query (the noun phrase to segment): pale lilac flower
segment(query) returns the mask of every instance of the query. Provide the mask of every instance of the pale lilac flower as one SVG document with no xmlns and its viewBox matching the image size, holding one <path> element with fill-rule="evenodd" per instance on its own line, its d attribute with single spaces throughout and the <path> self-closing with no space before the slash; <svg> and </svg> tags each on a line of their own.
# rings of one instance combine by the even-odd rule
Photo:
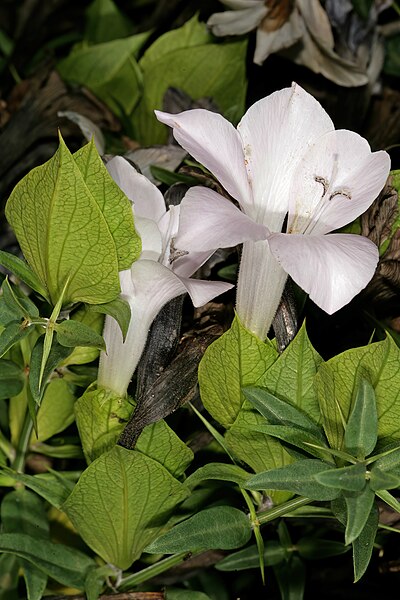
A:
<svg viewBox="0 0 400 600">
<path fill-rule="evenodd" d="M 232 285 L 224 282 L 206 281 L 189 278 L 214 252 L 208 248 L 203 249 L 200 239 L 195 241 L 196 249 L 192 253 L 190 241 L 182 254 L 174 250 L 174 238 L 178 230 L 180 218 L 180 206 L 171 206 L 167 211 L 162 194 L 149 180 L 139 173 L 122 157 L 116 157 L 107 164 L 108 170 L 114 180 L 133 203 L 136 227 L 142 239 L 142 254 L 129 270 L 121 271 L 120 276 L 122 298 L 128 301 L 131 309 L 131 319 L 125 343 L 118 325 L 111 316 L 106 317 L 103 335 L 106 343 L 107 353 L 101 352 L 98 379 L 98 385 L 112 390 L 122 396 L 126 393 L 129 383 L 143 351 L 151 323 L 164 305 L 170 300 L 186 292 L 190 295 L 193 305 L 198 307 L 203 305 L 218 295 L 230 289 Z M 262 237 L 262 228 L 250 222 L 247 225 L 253 238 Z M 186 212 L 186 219 L 190 219 L 190 207 Z M 242 214 L 245 223 L 250 220 Z"/>
<path fill-rule="evenodd" d="M 259 101 L 248 110 L 236 129 L 220 115 L 199 109 L 187 111 L 176 115 L 156 112 L 158 119 L 173 128 L 175 138 L 193 157 L 209 169 L 241 207 L 242 212 L 226 199 L 208 188 L 191 188 L 182 202 L 180 224 L 174 245 L 182 252 L 190 243 L 192 251 L 197 249 L 197 242 L 203 249 L 230 246 L 250 238 L 246 223 L 241 221 L 244 212 L 254 224 L 264 227 L 263 241 L 244 241 L 237 290 L 237 313 L 243 324 L 260 338 L 265 339 L 277 309 L 288 274 L 307 292 L 315 303 L 330 314 L 347 304 L 372 278 L 378 259 L 378 250 L 371 241 L 361 236 L 345 234 L 326 235 L 352 221 L 367 209 L 384 185 L 390 169 L 389 155 L 382 151 L 372 153 L 366 140 L 355 133 L 345 130 L 335 131 L 331 120 L 319 103 L 299 86 L 295 84 Z M 281 232 L 287 218 L 286 233 Z M 231 235 L 234 222 L 236 226 L 235 235 Z"/>
</svg>

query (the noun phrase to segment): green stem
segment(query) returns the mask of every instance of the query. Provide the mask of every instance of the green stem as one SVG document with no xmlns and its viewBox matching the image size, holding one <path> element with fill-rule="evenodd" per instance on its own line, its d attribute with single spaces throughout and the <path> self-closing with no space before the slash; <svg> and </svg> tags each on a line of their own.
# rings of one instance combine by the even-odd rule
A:
<svg viewBox="0 0 400 600">
<path fill-rule="evenodd" d="M 29 446 L 30 439 L 32 434 L 34 424 L 29 411 L 28 406 L 25 414 L 24 421 L 21 431 L 16 451 L 16 455 L 12 465 L 13 470 L 17 472 L 23 472 L 24 470 L 26 456 Z"/>
<path fill-rule="evenodd" d="M 4 435 L 0 430 L 0 449 L 5 455 L 9 460 L 10 462 L 14 461 L 16 456 L 16 452 L 15 449 L 11 443 Z"/>
<path fill-rule="evenodd" d="M 400 8 L 398 4 L 396 3 L 398 2 L 393 1 L 392 3 L 392 7 L 396 12 L 399 16 L 400 14 Z"/>
<path fill-rule="evenodd" d="M 260 524 L 264 524 L 269 522 L 277 518 L 284 516 L 300 507 L 312 502 L 314 501 L 310 499 L 305 497 L 300 496 L 286 502 L 266 511 L 260 512 L 256 515 Z"/>
<path fill-rule="evenodd" d="M 182 563 L 189 558 L 193 556 L 190 552 L 183 552 L 168 557 L 136 573 L 127 576 L 122 579 L 117 589 L 121 591 L 127 591 L 138 585 L 143 583 L 156 576 L 164 572 L 172 567 Z"/>
</svg>

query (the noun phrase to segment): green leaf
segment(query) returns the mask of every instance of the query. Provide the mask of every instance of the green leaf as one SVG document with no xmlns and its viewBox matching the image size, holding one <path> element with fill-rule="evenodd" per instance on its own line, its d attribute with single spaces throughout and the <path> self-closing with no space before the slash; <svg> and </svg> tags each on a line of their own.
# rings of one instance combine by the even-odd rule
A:
<svg viewBox="0 0 400 600">
<path fill-rule="evenodd" d="M 103 337 L 86 325 L 77 321 L 71 320 L 65 320 L 56 325 L 57 340 L 60 345 L 67 347 L 87 346 L 97 348 L 105 351 L 106 349 L 105 343 Z"/>
<path fill-rule="evenodd" d="M 42 442 L 61 432 L 74 422 L 74 407 L 75 397 L 72 388 L 63 378 L 52 380 L 47 387 L 37 414 L 37 435 L 33 431 L 30 441 L 30 445 Z"/>
<path fill-rule="evenodd" d="M 342 489 L 342 490 L 358 492 L 363 490 L 366 485 L 366 466 L 362 463 L 357 464 L 341 468 L 331 469 L 319 473 L 315 475 L 315 480 L 323 485 L 337 489 Z"/>
<path fill-rule="evenodd" d="M 33 290 L 40 294 L 44 299 L 49 300 L 47 289 L 42 283 L 33 270 L 29 266 L 29 265 L 19 258 L 3 251 L 0 251 L 0 265 L 1 265 L 10 271 Z"/>
<path fill-rule="evenodd" d="M 349 547 L 340 542 L 332 540 L 311 537 L 309 538 L 301 538 L 296 543 L 296 549 L 301 557 L 307 560 L 319 560 L 343 554 L 349 551 Z"/>
<path fill-rule="evenodd" d="M 304 562 L 297 556 L 293 554 L 288 562 L 283 562 L 278 565 L 274 566 L 274 572 L 278 582 L 281 596 L 281 600 L 303 600 L 304 594 L 306 576 Z"/>
<path fill-rule="evenodd" d="M 400 513 L 400 502 L 395 498 L 392 495 L 389 491 L 385 490 L 380 490 L 376 492 L 376 495 L 385 502 L 394 510 L 399 513 Z"/>
<path fill-rule="evenodd" d="M 219 463 L 209 463 L 198 469 L 186 479 L 185 484 L 191 489 L 195 488 L 199 483 L 209 479 L 234 482 L 243 488 L 246 481 L 247 481 L 250 475 L 247 471 L 236 465 Z"/>
<path fill-rule="evenodd" d="M 111 565 L 103 565 L 101 566 L 89 571 L 86 577 L 85 582 L 85 591 L 87 600 L 98 600 L 101 592 L 105 586 L 105 584 L 109 577 L 115 576 L 117 572 L 116 568 Z"/>
<path fill-rule="evenodd" d="M 251 385 L 262 385 L 266 372 L 278 357 L 278 353 L 268 341 L 264 343 L 253 334 L 244 328 L 236 315 L 230 329 L 208 347 L 199 365 L 199 381 L 202 400 L 205 407 L 212 416 L 226 428 L 232 427 L 245 400 L 242 390 L 243 387 Z"/>
<path fill-rule="evenodd" d="M 108 226 L 75 161 L 61 138 L 57 153 L 47 163 L 30 171 L 15 187 L 6 205 L 6 216 L 14 230 L 25 257 L 33 270 L 48 290 L 51 301 L 55 304 L 66 286 L 63 301 L 65 305 L 79 301 L 96 304 L 113 300 L 119 293 L 118 259 L 114 242 Z"/>
<path fill-rule="evenodd" d="M 44 336 L 38 338 L 31 354 L 29 374 L 29 385 L 32 396 L 37 404 L 40 404 L 47 383 L 54 371 L 60 364 L 70 353 L 70 349 L 60 345 L 56 337 L 53 341 L 50 351 L 43 373 L 41 386 L 39 386 L 40 372 L 43 358 Z"/>
<path fill-rule="evenodd" d="M 391 76 L 400 77 L 400 34 L 396 34 L 391 36 L 386 39 L 385 48 L 385 61 L 383 69 L 384 73 Z"/>
<path fill-rule="evenodd" d="M 396 468 L 400 466 L 400 448 L 393 448 L 391 452 L 387 453 L 383 456 L 374 461 L 374 468 L 377 467 L 383 471 L 389 471 Z"/>
<path fill-rule="evenodd" d="M 96 305 L 88 305 L 87 308 L 89 312 L 95 312 L 109 315 L 115 319 L 120 327 L 124 342 L 125 341 L 131 317 L 131 311 L 129 303 L 120 297 L 108 303 Z"/>
<path fill-rule="evenodd" d="M 88 305 L 90 304 L 82 306 L 70 316 L 72 319 L 82 323 L 89 327 L 97 333 L 101 334 L 104 327 L 104 317 L 98 312 L 92 312 L 90 307 L 98 305 Z M 98 358 L 99 352 L 98 348 L 88 347 L 81 347 L 77 346 L 62 362 L 62 366 L 86 364 L 93 361 Z M 89 383 L 93 382 L 93 378 Z"/>
<path fill-rule="evenodd" d="M 161 420 L 144 428 L 137 441 L 135 447 L 137 451 L 141 452 L 159 463 L 169 471 L 171 475 L 177 478 L 182 476 L 187 468 L 193 460 L 193 452 L 176 434 L 167 424 L 165 421 Z"/>
<path fill-rule="evenodd" d="M 165 92 L 171 87 L 182 89 L 193 99 L 211 97 L 227 119 L 237 122 L 243 114 L 246 90 L 246 71 L 245 64 L 247 40 L 238 40 L 233 42 L 213 43 L 213 39 L 208 32 L 205 24 L 198 22 L 197 17 L 193 17 L 182 26 L 159 37 L 148 49 L 138 64 L 143 72 L 143 95 L 133 114 L 132 120 L 136 136 L 142 145 L 165 144 L 168 130 L 154 119 L 153 110 L 161 108 Z"/>
<path fill-rule="evenodd" d="M 245 485 L 246 489 L 264 490 L 267 489 L 288 490 L 315 500 L 331 500 L 335 498 L 339 495 L 340 491 L 330 488 L 318 483 L 315 476 L 329 468 L 328 464 L 316 459 L 305 459 L 284 467 L 256 474 L 249 479 Z"/>
<path fill-rule="evenodd" d="M 176 505 L 188 496 L 187 490 L 160 464 L 139 452 L 116 446 L 110 451 L 101 455 L 83 473 L 63 508 L 85 542 L 107 562 L 111 563 L 122 569 L 128 568 L 140 555 L 143 550 L 159 533 Z"/>
<path fill-rule="evenodd" d="M 88 88 L 99 98 L 104 101 L 117 116 L 130 115 L 141 95 L 142 85 L 140 70 L 134 58 L 149 36 L 149 31 L 123 39 L 120 39 L 87 47 L 75 48 L 70 55 L 59 63 L 58 70 L 62 78 L 68 81 L 83 85 Z"/>
<path fill-rule="evenodd" d="M 373 0 L 352 0 L 352 4 L 354 8 L 354 9 L 357 13 L 363 20 L 367 21 L 369 16 L 370 11 L 373 4 Z"/>
<path fill-rule="evenodd" d="M 400 414 L 398 410 L 400 399 L 400 371 L 398 367 L 400 360 L 400 350 L 396 345 L 392 338 L 388 336 L 384 341 L 371 344 L 367 346 L 348 350 L 321 365 L 315 378 L 315 383 L 325 432 L 332 448 L 342 450 L 344 445 L 345 425 L 348 421 L 355 396 L 360 382 L 363 377 L 369 381 L 375 390 L 376 403 L 378 418 L 378 438 L 381 443 L 391 443 L 400 441 Z"/>
<path fill-rule="evenodd" d="M 0 359 L 0 399 L 6 399 L 18 395 L 23 389 L 25 378 L 24 373 L 20 366 L 10 360 Z"/>
<path fill-rule="evenodd" d="M 396 488 L 400 486 L 400 476 L 396 474 L 389 472 L 382 471 L 379 467 L 375 466 L 371 469 L 370 476 L 370 486 L 373 491 L 384 490 Z"/>
<path fill-rule="evenodd" d="M 0 358 L 11 348 L 29 334 L 33 330 L 24 322 L 16 321 L 12 321 L 7 324 L 3 330 L 0 335 Z"/>
<path fill-rule="evenodd" d="M 365 572 L 367 568 L 372 555 L 373 548 L 379 521 L 379 511 L 377 505 L 374 503 L 364 527 L 357 538 L 352 542 L 353 550 L 354 582 L 359 581 Z"/>
<path fill-rule="evenodd" d="M 107 224 L 114 241 L 117 253 L 119 271 L 129 269 L 134 261 L 139 257 L 141 250 L 141 240 L 135 230 L 131 203 L 109 174 L 97 150 L 93 139 L 73 155 L 74 160 L 78 167 L 88 188 L 99 207 Z M 114 303 L 114 311 L 118 311 Z"/>
<path fill-rule="evenodd" d="M 374 388 L 366 379 L 362 378 L 355 397 L 355 401 L 346 426 L 344 442 L 347 451 L 351 453 L 361 461 L 372 452 L 375 447 L 377 440 L 378 423 Z"/>
<path fill-rule="evenodd" d="M 367 521 L 371 512 L 374 501 L 375 495 L 372 489 L 368 485 L 360 492 L 345 492 L 344 495 L 346 503 L 347 513 L 347 519 L 345 535 L 345 541 L 346 545 L 351 543 L 359 536 Z"/>
<path fill-rule="evenodd" d="M 102 389 L 96 389 L 91 385 L 86 392 L 75 402 L 75 411 L 76 421 L 86 460 L 90 462 L 97 458 L 102 454 L 113 447 L 130 417 L 133 407 L 131 403 L 126 398 L 122 398 L 110 390 Z"/>
<path fill-rule="evenodd" d="M 202 592 L 185 589 L 177 589 L 173 588 L 173 589 L 170 588 L 166 590 L 166 600 L 212 600 L 209 596 Z"/>
<path fill-rule="evenodd" d="M 0 600 L 20 600 L 20 596 L 18 592 L 19 572 L 20 566 L 18 558 L 14 555 L 10 554 L 2 554 L 0 557 Z"/>
<path fill-rule="evenodd" d="M 296 336 L 270 368 L 261 387 L 265 388 L 276 397 L 295 407 L 310 419 L 314 423 L 320 422 L 321 418 L 317 397 L 314 387 L 314 378 L 319 366 L 324 362 L 313 347 L 307 335 L 304 322 Z"/>
<path fill-rule="evenodd" d="M 151 165 L 150 169 L 152 176 L 160 182 L 166 185 L 171 186 L 177 182 L 184 183 L 190 186 L 197 185 L 199 184 L 199 180 L 194 177 L 183 173 L 177 173 L 161 167 L 155 165 Z"/>
<path fill-rule="evenodd" d="M 148 553 L 166 553 L 171 554 L 188 550 L 223 549 L 232 549 L 242 546 L 248 542 L 251 536 L 251 526 L 248 517 L 238 509 L 228 506 L 216 506 L 199 512 L 183 522 L 178 524 L 171 530 L 160 537 L 145 549 Z"/>
<path fill-rule="evenodd" d="M 26 296 L 21 292 L 18 293 L 18 288 L 12 288 L 7 277 L 2 286 L 2 297 L 8 310 L 9 320 L 20 320 L 24 319 L 29 320 L 29 317 L 39 317 L 39 312 L 35 304 Z"/>
<path fill-rule="evenodd" d="M 94 561 L 80 551 L 73 549 L 61 544 L 57 544 L 46 540 L 41 540 L 39 544 L 36 538 L 27 534 L 15 533 L 5 533 L 0 535 L 0 552 L 9 552 L 27 560 L 33 564 L 39 569 L 60 583 L 67 586 L 77 588 L 83 590 L 86 576 L 89 570 L 95 566 Z"/>
<path fill-rule="evenodd" d="M 85 39 L 92 44 L 96 44 L 126 37 L 132 32 L 132 26 L 128 18 L 123 15 L 112 0 L 94 0 L 90 5 L 86 12 L 87 18 L 85 32 Z"/>
<path fill-rule="evenodd" d="M 215 565 L 215 569 L 222 571 L 237 571 L 249 569 L 255 569 L 259 568 L 259 553 L 256 545 L 252 545 L 244 549 L 229 555 L 224 558 Z M 275 541 L 270 541 L 265 544 L 263 556 L 265 566 L 271 566 L 281 563 L 286 557 L 286 551 L 281 545 L 281 544 Z"/>
<path fill-rule="evenodd" d="M 58 477 L 52 476 L 35 475 L 35 476 L 17 473 L 8 468 L 3 467 L 0 472 L 4 474 L 18 482 L 22 483 L 34 491 L 40 496 L 49 502 L 53 506 L 59 509 L 70 493 L 73 487 L 73 484 L 59 475 Z"/>
<path fill-rule="evenodd" d="M 283 400 L 281 400 L 266 390 L 254 387 L 245 387 L 243 392 L 247 399 L 268 421 L 272 425 L 283 425 L 290 426 L 297 429 L 304 430 L 320 441 L 325 444 L 325 440 L 322 432 L 318 426 L 303 411 Z"/>
<path fill-rule="evenodd" d="M 46 513 L 42 502 L 37 495 L 25 489 L 19 489 L 6 495 L 1 506 L 1 511 L 2 529 L 4 533 L 24 533 L 36 538 L 39 541 L 49 539 L 49 525 Z M 47 575 L 29 562 L 20 557 L 19 562 L 23 570 L 24 578 L 26 583 L 28 600 L 41 600 L 42 596 L 47 584 Z"/>
</svg>

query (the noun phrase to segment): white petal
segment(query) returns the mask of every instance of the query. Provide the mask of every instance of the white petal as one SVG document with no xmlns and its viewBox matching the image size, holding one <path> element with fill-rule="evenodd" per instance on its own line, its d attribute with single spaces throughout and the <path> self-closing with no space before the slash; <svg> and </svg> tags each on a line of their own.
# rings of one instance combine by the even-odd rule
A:
<svg viewBox="0 0 400 600">
<path fill-rule="evenodd" d="M 214 249 L 212 250 L 208 250 L 197 252 L 190 251 L 189 254 L 184 254 L 183 256 L 179 256 L 171 263 L 171 267 L 174 273 L 175 273 L 180 277 L 191 277 L 210 257 L 215 251 Z"/>
<path fill-rule="evenodd" d="M 346 234 L 334 234 L 322 236 L 307 236 L 299 234 L 272 234 L 268 240 L 271 251 L 283 268 L 303 290 L 307 292 L 312 300 L 330 315 L 345 305 L 368 284 L 374 273 L 379 257 L 377 247 L 369 240 L 362 236 Z"/>
<path fill-rule="evenodd" d="M 179 230 L 174 244 L 178 250 L 189 251 L 201 251 L 234 246 L 247 240 L 257 240 L 266 238 L 268 231 L 264 226 L 256 223 L 237 208 L 232 202 L 207 187 L 195 186 L 188 191 L 181 203 L 181 210 Z"/>
<path fill-rule="evenodd" d="M 334 129 L 332 122 L 327 113 L 315 99 L 295 83 L 291 88 L 287 88 L 274 93 L 254 104 L 247 112 L 237 128 L 242 138 L 250 184 L 253 190 L 254 206 L 251 212 L 246 209 L 247 214 L 273 231 L 280 231 L 283 221 L 288 209 L 289 192 L 291 180 L 299 159 L 304 153 L 308 146 L 326 132 Z"/>
<path fill-rule="evenodd" d="M 161 112 L 155 111 L 158 120 L 172 127 L 175 139 L 197 160 L 210 170 L 230 194 L 241 203 L 246 203 L 250 201 L 250 193 L 240 136 L 233 126 L 225 118 L 218 114 L 202 109 L 193 109 L 175 115 Z"/>
<path fill-rule="evenodd" d="M 217 36 L 240 35 L 245 34 L 255 29 L 266 14 L 268 9 L 261 3 L 258 3 L 257 6 L 234 11 L 227 11 L 213 14 L 207 21 L 207 26 L 211 28 L 212 33 Z"/>
<path fill-rule="evenodd" d="M 256 47 L 254 57 L 254 63 L 261 65 L 269 55 L 280 51 L 293 45 L 301 39 L 304 31 L 304 23 L 295 7 L 291 13 L 288 20 L 278 29 L 271 31 L 264 30 L 261 24 L 257 31 L 256 42 Z"/>
<path fill-rule="evenodd" d="M 389 174 L 390 164 L 389 154 L 382 151 L 371 153 L 368 142 L 356 133 L 345 130 L 333 131 L 323 136 L 305 153 L 296 170 L 290 192 L 288 232 L 297 233 L 323 234 L 341 227 L 355 219 L 369 207 L 383 187 Z"/>
<path fill-rule="evenodd" d="M 185 285 L 187 291 L 191 298 L 193 304 L 196 308 L 202 306 L 217 296 L 233 288 L 233 285 L 225 282 L 209 281 L 185 278 L 181 278 L 181 282 Z"/>
<path fill-rule="evenodd" d="M 87 117 L 81 114 L 74 111 L 58 111 L 56 116 L 67 118 L 78 126 L 86 140 L 90 142 L 93 136 L 96 148 L 99 154 L 103 155 L 105 151 L 105 140 L 102 132 L 100 128 L 92 121 Z"/>
<path fill-rule="evenodd" d="M 153 220 L 157 222 L 166 211 L 164 200 L 160 191 L 145 177 L 137 172 L 135 168 L 126 160 L 122 157 L 116 156 L 107 163 L 107 169 L 111 176 L 120 188 L 125 194 L 134 204 L 134 211 L 135 215 Z"/>
<path fill-rule="evenodd" d="M 159 262 L 170 268 L 170 260 L 171 242 L 177 234 L 180 217 L 180 205 L 176 206 L 170 206 L 167 212 L 163 216 L 158 223 L 158 226 L 161 233 L 163 246 L 162 255 L 160 258 Z"/>
<path fill-rule="evenodd" d="M 160 231 L 157 225 L 153 220 L 140 217 L 135 217 L 135 227 L 141 238 L 142 246 L 142 250 L 140 258 L 143 259 L 158 261 L 163 249 L 162 244 L 162 239 Z"/>
</svg>

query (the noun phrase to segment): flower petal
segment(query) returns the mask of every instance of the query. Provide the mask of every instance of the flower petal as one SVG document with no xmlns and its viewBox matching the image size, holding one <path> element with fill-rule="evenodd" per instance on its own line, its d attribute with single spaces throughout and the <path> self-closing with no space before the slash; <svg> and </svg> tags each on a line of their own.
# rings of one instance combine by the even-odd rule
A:
<svg viewBox="0 0 400 600">
<path fill-rule="evenodd" d="M 207 21 L 207 26 L 211 28 L 212 33 L 217 36 L 238 35 L 246 34 L 256 28 L 260 22 L 267 13 L 267 9 L 263 3 L 257 3 L 257 5 L 252 7 L 248 7 L 241 10 L 231 11 L 227 11 L 213 14 Z"/>
<path fill-rule="evenodd" d="M 217 296 L 228 291 L 234 287 L 233 285 L 225 282 L 209 281 L 185 278 L 180 278 L 183 285 L 185 286 L 194 306 L 198 307 L 202 306 L 213 299 Z"/>
<path fill-rule="evenodd" d="M 175 242 L 177 250 L 195 251 L 214 250 L 218 248 L 231 247 L 248 240 L 258 240 L 266 238 L 268 231 L 266 227 L 256 223 L 242 212 L 231 202 L 214 191 L 205 187 L 197 186 L 190 189 L 186 194 L 181 203 L 180 223 Z"/>
<path fill-rule="evenodd" d="M 107 169 L 111 176 L 120 188 L 125 194 L 134 204 L 134 213 L 138 216 L 147 218 L 157 222 L 166 211 L 165 203 L 161 192 L 145 177 L 137 172 L 136 170 L 127 160 L 120 156 L 116 156 L 107 163 Z"/>
<path fill-rule="evenodd" d="M 210 170 L 230 194 L 241 203 L 245 204 L 250 201 L 250 190 L 248 182 L 240 136 L 231 123 L 219 114 L 202 109 L 195 109 L 176 114 L 171 114 L 155 111 L 158 120 L 172 127 L 175 139 L 197 160 Z"/>
<path fill-rule="evenodd" d="M 136 217 L 135 222 L 135 227 L 140 236 L 142 244 L 142 250 L 140 258 L 143 259 L 158 261 L 163 249 L 162 246 L 162 239 L 160 231 L 156 223 L 150 219 L 140 217 Z"/>
<path fill-rule="evenodd" d="M 302 289 L 307 292 L 312 300 L 330 315 L 345 305 L 368 284 L 374 273 L 379 257 L 377 247 L 369 240 L 362 236 L 347 234 L 334 234 L 322 236 L 307 236 L 299 234 L 271 234 L 268 240 L 271 251 L 277 260 L 285 270 Z"/>
<path fill-rule="evenodd" d="M 262 25 L 258 28 L 256 38 L 256 47 L 254 57 L 254 63 L 261 65 L 269 55 L 277 52 L 292 46 L 301 39 L 304 31 L 304 24 L 296 8 L 294 8 L 291 13 L 288 20 L 279 28 L 274 30 L 265 30 Z"/>
<path fill-rule="evenodd" d="M 356 133 L 345 130 L 326 133 L 306 152 L 297 167 L 290 190 L 288 232 L 297 233 L 323 234 L 339 228 L 352 221 L 367 209 L 382 189 L 389 175 L 390 161 L 389 155 L 383 151 L 371 153 L 368 142 Z"/>
<path fill-rule="evenodd" d="M 326 132 L 334 129 L 332 122 L 327 113 L 315 99 L 298 85 L 276 92 L 254 104 L 243 117 L 238 127 L 244 148 L 249 181 L 253 191 L 254 205 L 250 212 L 246 209 L 247 214 L 273 231 L 280 231 L 288 208 L 288 199 L 291 180 L 299 159 L 304 153 L 308 146 Z"/>
</svg>

